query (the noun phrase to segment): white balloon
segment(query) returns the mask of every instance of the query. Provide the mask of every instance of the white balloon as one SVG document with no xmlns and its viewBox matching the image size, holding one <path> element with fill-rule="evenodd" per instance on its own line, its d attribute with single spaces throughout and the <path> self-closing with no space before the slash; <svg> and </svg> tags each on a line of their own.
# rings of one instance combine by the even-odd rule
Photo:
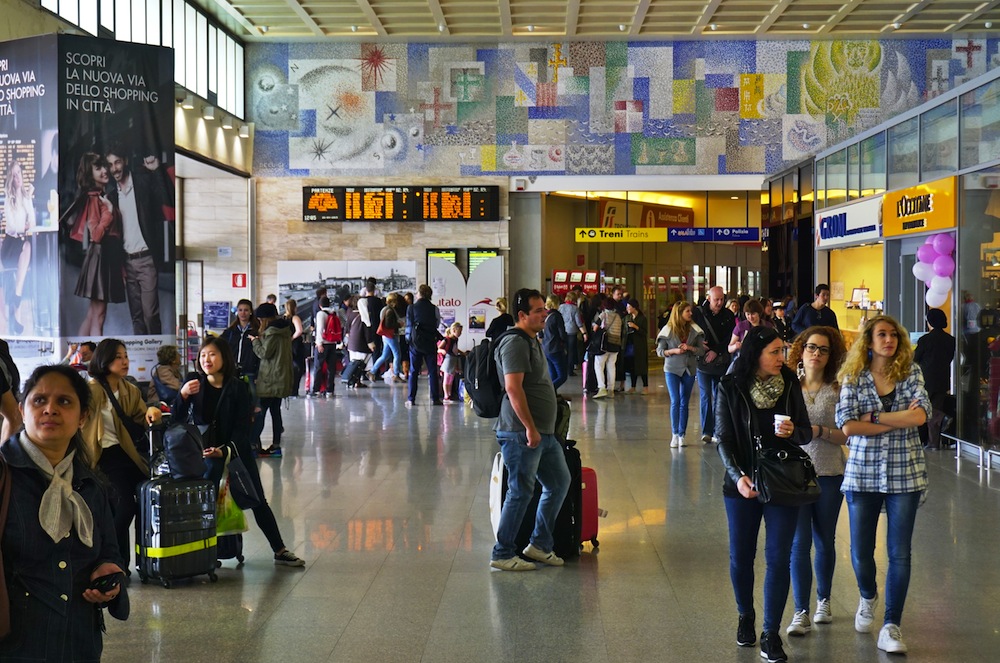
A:
<svg viewBox="0 0 1000 663">
<path fill-rule="evenodd" d="M 947 299 L 949 293 L 941 293 L 928 290 L 925 296 L 925 301 L 928 306 L 932 308 L 937 308 L 942 306 Z"/>
<path fill-rule="evenodd" d="M 913 264 L 912 272 L 917 279 L 921 281 L 930 281 L 935 275 L 933 267 L 931 264 L 922 262 L 917 262 Z"/>
<path fill-rule="evenodd" d="M 932 292 L 946 294 L 950 292 L 952 288 L 952 280 L 950 277 L 934 276 L 931 281 L 929 289 Z"/>
</svg>

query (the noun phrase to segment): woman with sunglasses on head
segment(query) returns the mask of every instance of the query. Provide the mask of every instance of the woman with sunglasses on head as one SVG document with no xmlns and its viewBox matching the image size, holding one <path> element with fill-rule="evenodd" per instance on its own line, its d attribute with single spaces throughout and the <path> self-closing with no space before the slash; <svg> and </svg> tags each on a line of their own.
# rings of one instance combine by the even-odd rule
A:
<svg viewBox="0 0 1000 663">
<path fill-rule="evenodd" d="M 204 455 L 215 467 L 222 463 L 226 451 L 239 457 L 246 469 L 260 498 L 260 504 L 252 509 L 255 519 L 273 549 L 275 565 L 303 567 L 305 563 L 285 547 L 272 509 L 266 501 L 250 439 L 252 399 L 248 382 L 238 376 L 237 365 L 228 342 L 220 337 L 205 339 L 199 351 L 198 360 L 198 376 L 184 383 L 173 406 L 177 421 L 188 421 L 189 414 L 196 425 L 205 428 L 206 444 Z M 222 468 L 217 466 L 216 476 L 221 476 Z"/>
<path fill-rule="evenodd" d="M 779 631 L 789 588 L 791 548 L 799 513 L 799 507 L 760 502 L 754 475 L 758 447 L 783 449 L 787 444 L 804 445 L 812 438 L 809 418 L 795 373 L 784 365 L 783 341 L 770 327 L 756 326 L 749 330 L 743 339 L 740 355 L 734 362 L 732 373 L 723 377 L 719 387 L 715 430 L 720 439 L 718 450 L 726 470 L 723 493 L 729 527 L 730 573 L 739 615 L 736 644 L 750 648 L 756 641 L 754 601 L 754 568 L 759 530 L 763 520 L 765 527 L 764 619 L 760 640 L 760 655 L 770 663 L 787 661 Z"/>
<path fill-rule="evenodd" d="M 47 365 L 36 368 L 27 381 L 21 410 L 25 429 L 0 445 L 11 487 L 7 518 L 2 534 L 2 552 L 9 599 L 10 634 L 0 641 L 0 661 L 100 661 L 103 647 L 104 618 L 102 609 L 106 604 L 112 617 L 123 620 L 128 618 L 129 605 L 123 582 L 123 563 L 116 540 L 114 521 L 104 485 L 91 468 L 86 446 L 79 434 L 88 417 L 91 393 L 82 377 L 67 365 Z"/>
<path fill-rule="evenodd" d="M 838 375 L 842 386 L 836 413 L 836 422 L 848 437 L 849 454 L 842 487 L 848 506 L 850 524 L 852 561 L 861 597 L 855 619 L 855 630 L 864 634 L 872 630 L 878 598 L 874 552 L 878 521 L 883 508 L 886 512 L 888 565 L 886 577 L 884 618 L 876 646 L 889 653 L 905 653 L 907 648 L 901 637 L 900 624 L 910 578 L 911 544 L 917 508 L 927 487 L 925 459 L 917 428 L 927 420 L 931 407 L 920 368 L 913 358 L 914 353 L 906 330 L 892 317 L 879 315 L 868 321 L 852 346 Z"/>
<path fill-rule="evenodd" d="M 839 331 L 830 327 L 812 326 L 794 339 L 787 364 L 796 367 L 812 430 L 812 440 L 802 448 L 809 454 L 817 473 L 821 492 L 817 502 L 801 506 L 791 556 L 791 576 L 795 613 L 786 631 L 790 635 L 803 636 L 811 630 L 809 611 L 812 576 L 811 548 L 814 542 L 816 547 L 815 566 L 817 597 L 817 605 L 813 621 L 826 624 L 832 621 L 830 597 L 836 560 L 835 533 L 843 499 L 841 491 L 845 465 L 844 446 L 847 437 L 835 426 L 835 411 L 839 396 L 839 387 L 836 376 L 846 351 Z"/>
</svg>

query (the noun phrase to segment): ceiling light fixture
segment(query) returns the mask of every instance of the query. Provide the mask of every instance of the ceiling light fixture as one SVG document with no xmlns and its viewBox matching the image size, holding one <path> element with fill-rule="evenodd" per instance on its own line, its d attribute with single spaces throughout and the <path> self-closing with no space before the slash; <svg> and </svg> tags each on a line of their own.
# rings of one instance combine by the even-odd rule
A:
<svg viewBox="0 0 1000 663">
<path fill-rule="evenodd" d="M 894 22 L 891 24 L 894 30 L 899 30 L 901 27 L 901 23 L 899 22 Z"/>
<path fill-rule="evenodd" d="M 192 94 L 187 94 L 181 103 L 181 107 L 186 110 L 191 110 L 195 108 L 194 98 Z"/>
<path fill-rule="evenodd" d="M 249 138 L 250 134 L 250 129 L 248 124 L 242 124 L 239 129 L 239 138 Z"/>
<path fill-rule="evenodd" d="M 262 25 L 257 27 L 262 34 L 266 34 L 269 30 L 269 26 L 265 25 Z"/>
<path fill-rule="evenodd" d="M 810 26 L 809 23 L 803 23 L 802 25 L 803 29 L 809 29 Z"/>
<path fill-rule="evenodd" d="M 438 30 L 443 33 L 445 30 L 445 26 L 443 23 L 438 25 Z"/>
<path fill-rule="evenodd" d="M 993 23 L 990 21 L 986 21 L 984 24 L 985 28 L 988 29 L 992 28 L 993 27 Z"/>
<path fill-rule="evenodd" d="M 208 105 L 203 107 L 202 115 L 203 119 L 208 120 L 215 120 L 215 107 Z"/>
<path fill-rule="evenodd" d="M 351 31 L 356 33 L 358 29 L 358 26 L 356 25 L 352 25 L 351 27 Z"/>
<path fill-rule="evenodd" d="M 233 118 L 227 114 L 222 117 L 221 123 L 222 129 L 229 130 L 233 129 Z"/>
<path fill-rule="evenodd" d="M 710 31 L 715 31 L 718 29 L 718 25 L 715 23 L 709 24 Z"/>
<path fill-rule="evenodd" d="M 618 28 L 620 29 L 618 30 L 623 32 L 626 30 L 626 26 L 623 24 L 619 24 Z"/>
<path fill-rule="evenodd" d="M 529 32 L 533 32 L 535 28 L 534 29 L 534 25 L 528 25 L 527 27 L 527 31 Z"/>
</svg>

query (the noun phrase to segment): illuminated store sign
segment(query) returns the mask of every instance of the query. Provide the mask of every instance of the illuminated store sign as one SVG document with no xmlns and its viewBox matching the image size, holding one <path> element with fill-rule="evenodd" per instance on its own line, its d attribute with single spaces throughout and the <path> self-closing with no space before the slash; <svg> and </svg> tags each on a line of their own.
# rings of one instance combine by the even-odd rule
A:
<svg viewBox="0 0 1000 663">
<path fill-rule="evenodd" d="M 874 241 L 880 239 L 880 218 L 883 206 L 882 199 L 878 196 L 816 215 L 816 243 L 819 248 L 823 248 Z"/>
<path fill-rule="evenodd" d="M 956 222 L 955 194 L 956 180 L 953 176 L 944 179 L 906 189 L 884 194 L 882 208 L 884 229 L 883 236 L 888 237 L 928 232 L 953 228 Z"/>
</svg>

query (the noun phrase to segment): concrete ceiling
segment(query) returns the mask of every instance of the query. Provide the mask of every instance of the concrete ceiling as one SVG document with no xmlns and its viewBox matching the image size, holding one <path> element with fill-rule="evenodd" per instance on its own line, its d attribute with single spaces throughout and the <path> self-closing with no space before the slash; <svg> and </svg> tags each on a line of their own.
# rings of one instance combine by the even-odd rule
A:
<svg viewBox="0 0 1000 663">
<path fill-rule="evenodd" d="M 977 35 L 984 36 L 1000 30 L 1000 0 L 516 0 L 194 0 L 235 34 L 246 41 L 339 38 L 373 39 L 407 41 L 500 41 L 518 38 L 593 40 L 644 39 L 690 39 L 704 36 L 758 39 L 793 39 Z"/>
</svg>

